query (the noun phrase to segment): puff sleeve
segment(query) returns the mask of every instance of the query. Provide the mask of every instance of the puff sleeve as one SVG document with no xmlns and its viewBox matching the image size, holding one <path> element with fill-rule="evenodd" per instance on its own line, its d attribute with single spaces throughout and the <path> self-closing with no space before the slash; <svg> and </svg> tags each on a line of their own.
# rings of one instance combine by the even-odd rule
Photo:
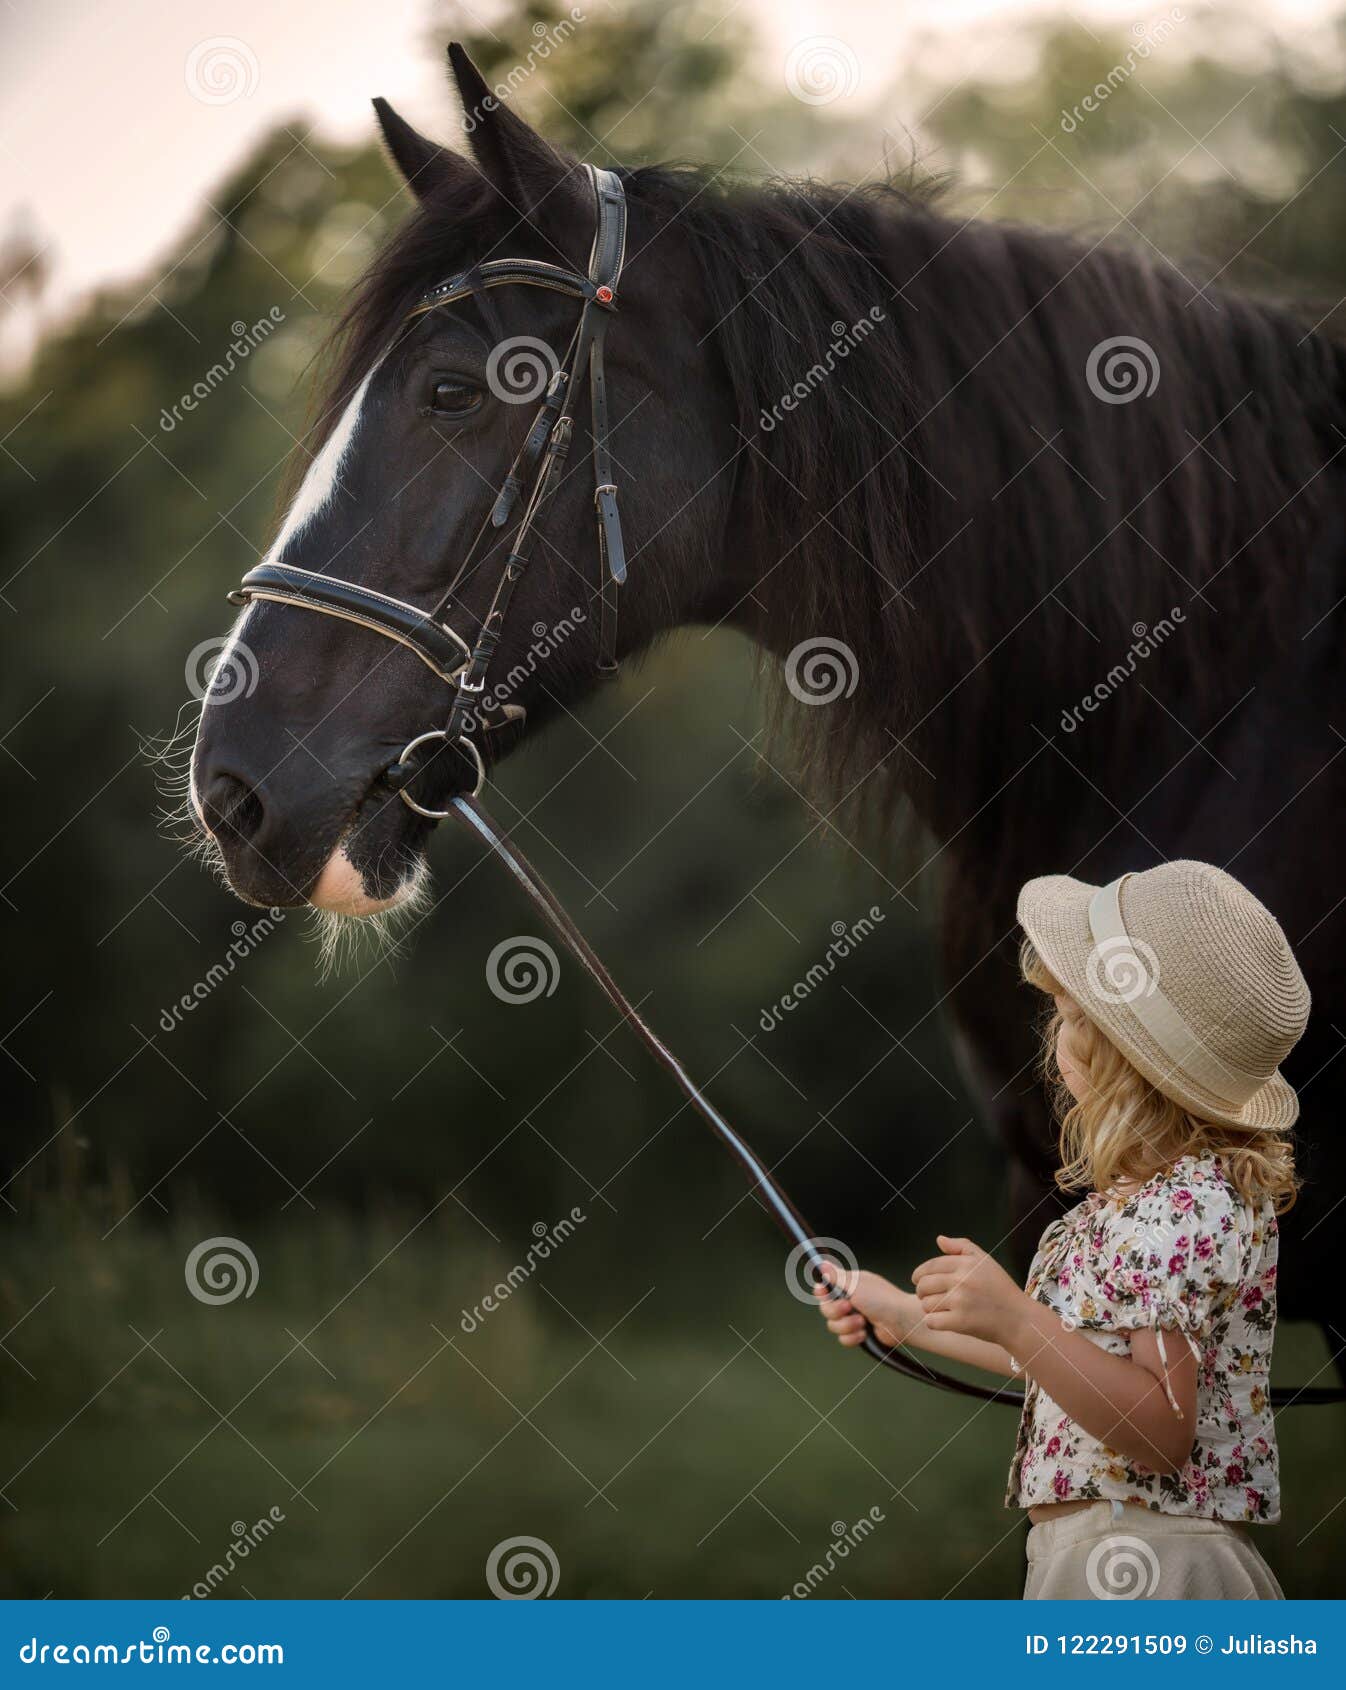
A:
<svg viewBox="0 0 1346 1690">
<path fill-rule="evenodd" d="M 1252 1214 L 1221 1179 L 1184 1179 L 1180 1175 L 1153 1182 L 1107 1219 L 1096 1269 L 1098 1293 L 1113 1317 L 1107 1322 L 1117 1330 L 1174 1328 L 1199 1339 L 1207 1332 L 1217 1311 L 1235 1294 L 1243 1278 Z"/>
<path fill-rule="evenodd" d="M 1202 1177 L 1203 1169 L 1178 1170 L 1171 1176 L 1154 1181 L 1106 1219 L 1096 1263 L 1096 1292 L 1108 1326 L 1119 1333 L 1148 1327 L 1156 1332 L 1162 1365 L 1167 1369 L 1163 1332 L 1180 1332 L 1197 1358 L 1218 1314 L 1237 1297 L 1245 1276 L 1253 1223 L 1252 1213 L 1219 1177 Z M 1164 1380 L 1171 1405 L 1177 1406 Z"/>
</svg>

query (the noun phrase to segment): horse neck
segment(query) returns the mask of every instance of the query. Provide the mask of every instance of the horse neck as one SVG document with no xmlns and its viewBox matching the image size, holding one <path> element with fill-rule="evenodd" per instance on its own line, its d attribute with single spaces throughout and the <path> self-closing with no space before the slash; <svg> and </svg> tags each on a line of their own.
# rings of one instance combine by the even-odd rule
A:
<svg viewBox="0 0 1346 1690">
<path fill-rule="evenodd" d="M 1180 276 L 1119 250 L 1088 251 L 1056 234 L 983 225 L 961 229 L 925 210 L 893 216 L 883 257 L 905 377 L 887 404 L 846 409 L 846 429 L 817 445 L 850 457 L 854 467 L 832 484 L 849 495 L 798 502 L 776 479 L 754 512 L 756 584 L 736 619 L 786 666 L 805 641 L 831 637 L 853 650 L 859 675 L 853 698 L 799 713 L 801 741 L 816 763 L 839 758 L 847 780 L 884 760 L 898 763 L 898 782 L 942 839 L 966 829 L 987 835 L 1036 804 L 1060 808 L 1061 749 L 1082 759 L 1093 782 L 1119 800 L 1144 770 L 1136 746 L 1161 747 L 1172 730 L 1156 696 L 1186 721 L 1211 724 L 1314 620 L 1302 612 L 1313 557 L 1340 593 L 1346 549 L 1325 525 L 1340 488 L 1345 411 L 1340 350 L 1271 305 L 1230 294 L 1195 303 Z M 1095 354 L 1121 321 L 1148 350 L 1162 378 L 1132 403 L 1100 402 Z M 1102 685 L 1109 696 L 1082 731 L 1062 730 L 1063 715 Z"/>
</svg>

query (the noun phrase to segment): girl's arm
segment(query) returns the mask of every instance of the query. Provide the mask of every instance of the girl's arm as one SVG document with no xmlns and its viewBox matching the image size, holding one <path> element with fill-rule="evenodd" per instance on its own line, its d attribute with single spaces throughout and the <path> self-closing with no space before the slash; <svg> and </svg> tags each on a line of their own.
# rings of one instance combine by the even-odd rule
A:
<svg viewBox="0 0 1346 1690">
<path fill-rule="evenodd" d="M 1165 1347 L 1167 1362 L 1161 1357 L 1159 1335 L 1148 1329 L 1131 1332 L 1131 1356 L 1108 1354 L 1079 1331 L 1067 1331 L 1052 1310 L 1028 1297 L 994 1260 L 967 1239 L 937 1238 L 943 1255 L 919 1266 L 914 1273 L 918 1299 L 932 1332 L 958 1334 L 1002 1346 L 1019 1365 L 1075 1421 L 1107 1447 L 1161 1473 L 1175 1473 L 1187 1460 L 1194 1440 L 1197 1363 L 1184 1337 L 1172 1332 Z"/>
<path fill-rule="evenodd" d="M 842 1293 L 831 1297 L 826 1286 L 815 1287 L 829 1329 L 845 1347 L 856 1347 L 863 1341 L 866 1321 L 872 1325 L 879 1340 L 890 1348 L 901 1344 L 967 1364 L 1004 1377 L 1014 1376 L 1010 1354 L 998 1344 L 954 1331 L 932 1331 L 917 1296 L 902 1290 L 877 1274 L 865 1271 L 851 1273 L 828 1261 L 821 1270 L 830 1285 Z"/>
</svg>

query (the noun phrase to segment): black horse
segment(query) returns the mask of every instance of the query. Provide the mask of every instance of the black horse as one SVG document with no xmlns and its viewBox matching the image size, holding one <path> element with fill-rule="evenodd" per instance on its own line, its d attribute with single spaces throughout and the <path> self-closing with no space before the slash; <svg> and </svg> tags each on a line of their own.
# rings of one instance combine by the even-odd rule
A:
<svg viewBox="0 0 1346 1690">
<path fill-rule="evenodd" d="M 1066 870 L 1100 882 L 1167 857 L 1204 857 L 1236 872 L 1282 919 L 1315 993 L 1314 1017 L 1289 1075 L 1302 1088 L 1305 1195 L 1289 1227 L 1285 1311 L 1328 1320 L 1333 1284 L 1326 1223 L 1346 1188 L 1340 1140 L 1344 893 L 1338 888 L 1346 719 L 1339 709 L 1346 400 L 1339 349 L 1274 306 L 1190 284 L 1176 268 L 1047 232 L 950 219 L 919 189 L 778 184 L 737 188 L 689 168 L 620 171 L 629 213 L 625 268 L 607 342 L 607 384 L 630 567 L 621 596 L 620 656 L 683 624 L 733 624 L 760 644 L 784 725 L 828 807 L 887 828 L 905 798 L 940 869 L 946 998 L 966 1061 L 1010 1151 L 1020 1251 L 1038 1237 L 1052 1145 L 1025 993 L 1016 997 L 1015 890 L 1031 874 Z M 431 286 L 495 257 L 534 258 L 583 274 L 595 223 L 591 180 L 497 101 L 460 49 L 450 49 L 473 159 L 441 149 L 377 102 L 384 138 L 417 203 L 349 304 L 304 471 L 270 561 L 340 576 L 428 609 L 441 598 L 523 443 L 533 413 L 500 389 L 500 359 L 528 337 L 558 363 L 575 327 L 574 299 L 514 286 L 409 316 Z M 238 894 L 255 903 L 372 912 L 414 895 L 431 826 L 400 801 L 383 773 L 409 739 L 444 723 L 446 687 L 415 654 L 356 625 L 274 602 L 250 604 L 236 631 L 258 666 L 255 689 L 203 714 L 193 761 L 192 802 Z M 581 408 L 575 440 L 497 654 L 515 706 L 482 740 L 492 762 L 537 727 L 593 690 L 600 654 L 590 445 Z M 455 604 L 456 633 L 473 641 L 509 548 L 509 524 L 490 535 Z M 417 788 L 426 807 L 441 807 L 466 778 L 458 761 L 437 758 Z M 565 630 L 538 664 L 529 649 L 537 626 Z"/>
</svg>

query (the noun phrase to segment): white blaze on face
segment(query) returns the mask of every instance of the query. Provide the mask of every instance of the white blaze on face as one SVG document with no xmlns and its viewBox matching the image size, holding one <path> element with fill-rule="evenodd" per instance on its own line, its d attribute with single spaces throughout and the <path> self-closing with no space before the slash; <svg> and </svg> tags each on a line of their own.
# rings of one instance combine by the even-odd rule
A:
<svg viewBox="0 0 1346 1690">
<path fill-rule="evenodd" d="M 368 390 L 381 361 L 380 357 L 359 385 L 317 456 L 310 465 L 282 527 L 268 555 L 268 562 L 283 563 L 286 547 L 328 506 L 339 485 L 341 468 L 356 435 Z M 343 844 L 338 844 L 325 865 L 309 900 L 318 909 L 345 916 L 369 916 L 391 909 L 405 900 L 415 884 L 414 875 L 387 898 L 372 897 L 366 890 L 361 873 L 348 856 Z"/>
<path fill-rule="evenodd" d="M 291 507 L 266 559 L 270 563 L 283 563 L 285 549 L 330 502 L 338 486 L 341 467 L 357 432 L 362 409 L 371 382 L 381 362 L 380 358 L 355 390 L 320 451 L 310 464 Z"/>
<path fill-rule="evenodd" d="M 340 470 L 357 432 L 364 403 L 371 382 L 383 360 L 381 355 L 352 395 L 320 451 L 310 464 L 281 528 L 263 562 L 282 563 L 286 548 L 331 501 L 339 484 Z M 255 606 L 250 602 L 237 620 L 216 664 L 217 671 L 225 668 L 236 645 L 241 642 L 243 629 Z M 189 772 L 189 802 L 202 828 L 208 832 L 195 782 L 195 750 Z M 208 693 L 203 706 L 203 716 L 211 701 Z"/>
</svg>

